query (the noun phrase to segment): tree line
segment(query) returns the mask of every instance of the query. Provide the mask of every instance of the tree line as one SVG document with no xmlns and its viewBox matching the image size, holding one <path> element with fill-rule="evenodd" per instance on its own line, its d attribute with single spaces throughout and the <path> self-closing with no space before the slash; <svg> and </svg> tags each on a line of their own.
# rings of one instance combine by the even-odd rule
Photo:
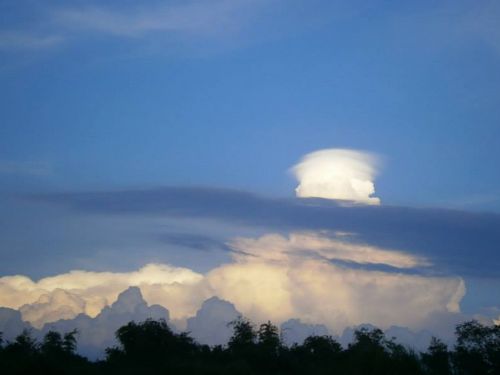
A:
<svg viewBox="0 0 500 375">
<path fill-rule="evenodd" d="M 106 349 L 105 360 L 91 361 L 77 353 L 77 330 L 63 334 L 53 331 L 48 332 L 40 342 L 32 338 L 29 331 L 24 331 L 11 342 L 5 342 L 0 338 L 0 374 L 213 374 L 341 374 L 352 375 L 363 374 L 398 375 L 402 374 L 449 375 L 500 375 L 500 326 L 487 326 L 473 320 L 455 326 L 456 343 L 451 349 L 436 337 L 432 339 L 426 352 L 420 353 L 399 344 L 384 335 L 383 331 L 377 328 L 361 328 L 355 331 L 353 342 L 344 349 L 332 336 L 310 336 L 301 344 L 296 344 L 290 347 L 283 344 L 276 326 L 269 322 L 256 327 L 247 319 L 241 318 L 230 323 L 234 332 L 227 345 L 211 347 L 197 343 L 186 333 L 174 333 L 164 320 L 147 320 L 143 322 L 130 322 L 116 330 L 117 346 Z"/>
</svg>

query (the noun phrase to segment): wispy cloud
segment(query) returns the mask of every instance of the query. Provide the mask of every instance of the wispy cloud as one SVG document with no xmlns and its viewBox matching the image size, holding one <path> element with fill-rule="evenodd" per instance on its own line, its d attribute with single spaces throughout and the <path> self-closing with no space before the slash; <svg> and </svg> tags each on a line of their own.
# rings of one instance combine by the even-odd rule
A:
<svg viewBox="0 0 500 375">
<path fill-rule="evenodd" d="M 64 42 L 75 43 L 89 36 L 99 38 L 109 36 L 128 39 L 143 39 L 152 42 L 162 43 L 173 38 L 191 41 L 201 40 L 233 40 L 245 28 L 253 25 L 255 18 L 263 9 L 267 9 L 278 0 L 187 0 L 179 2 L 146 2 L 136 5 L 128 3 L 113 4 L 112 2 L 90 1 L 84 3 L 73 1 L 58 4 L 52 3 L 35 6 L 36 10 L 30 10 L 20 6 L 16 8 L 9 25 L 0 25 L 0 51 L 31 50 L 35 51 L 56 47 Z"/>
<path fill-rule="evenodd" d="M 126 37 L 136 37 L 154 32 L 175 33 L 185 33 L 201 35 L 220 33 L 231 34 L 245 23 L 245 19 L 263 2 L 259 0 L 215 0 L 213 1 L 189 1 L 173 4 L 122 8 L 97 6 L 91 6 L 61 9 L 54 11 L 54 20 L 66 28 L 97 32 Z"/>
<path fill-rule="evenodd" d="M 32 33 L 13 31 L 4 31 L 0 33 L 0 50 L 38 50 L 50 48 L 61 44 L 66 39 L 59 35 L 37 35 Z"/>
<path fill-rule="evenodd" d="M 23 175 L 44 176 L 52 174 L 52 166 L 50 163 L 41 161 L 0 161 L 0 174 L 18 174 Z"/>
</svg>

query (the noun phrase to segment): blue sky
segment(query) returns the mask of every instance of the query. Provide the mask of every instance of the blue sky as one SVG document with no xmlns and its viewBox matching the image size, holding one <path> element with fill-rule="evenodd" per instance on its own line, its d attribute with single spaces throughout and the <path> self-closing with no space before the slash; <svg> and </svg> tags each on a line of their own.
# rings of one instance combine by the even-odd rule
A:
<svg viewBox="0 0 500 375">
<path fill-rule="evenodd" d="M 498 94 L 500 90 L 500 7 L 495 1 L 392 2 L 272 0 L 202 1 L 56 1 L 4 0 L 0 2 L 0 188 L 1 251 L 5 261 L 0 267 L 0 276 L 20 273 L 36 278 L 77 268 L 92 270 L 131 270 L 150 262 L 167 262 L 205 272 L 231 259 L 226 242 L 235 236 L 256 238 L 270 232 L 288 233 L 297 230 L 352 230 L 363 242 L 430 258 L 435 267 L 411 270 L 414 274 L 463 276 L 470 291 L 463 301 L 467 314 L 500 307 L 497 266 L 500 224 L 500 108 Z M 306 153 L 327 148 L 353 149 L 377 154 L 383 162 L 374 184 L 383 206 L 365 211 L 356 207 L 344 213 L 354 221 L 346 224 L 338 220 L 338 207 L 316 218 L 309 208 L 295 208 L 294 190 L 297 184 L 290 170 Z M 188 192 L 177 201 L 169 195 L 172 185 Z M 160 213 L 151 206 L 151 199 L 159 199 Z M 192 200 L 202 205 L 194 214 Z"/>
<path fill-rule="evenodd" d="M 486 210 L 499 210 L 499 174 L 494 172 L 499 159 L 500 113 L 496 94 L 500 85 L 498 31 L 481 27 L 481 18 L 500 11 L 493 2 L 405 3 L 381 2 L 367 6 L 326 2 L 234 2 L 230 31 L 224 31 L 224 14 L 206 22 L 223 22 L 221 27 L 210 25 L 192 32 L 140 31 L 132 35 L 118 35 L 84 25 L 71 27 L 61 19 L 65 12 L 90 8 L 78 2 L 47 2 L 42 6 L 33 2 L 3 1 L 2 34 L 34 38 L 54 38 L 54 42 L 39 46 L 2 43 L 1 94 L 2 129 L 1 160 L 50 163 L 52 174 L 36 181 L 43 185 L 73 188 L 168 184 L 199 184 L 237 187 L 282 196 L 293 193 L 293 179 L 285 172 L 305 153 L 321 148 L 338 147 L 370 150 L 385 156 L 386 164 L 377 181 L 377 189 L 387 204 L 426 205 Z M 151 16 L 158 7 L 176 7 L 175 3 L 125 3 L 118 7 L 99 3 L 101 8 L 133 18 L 136 7 Z"/>
</svg>

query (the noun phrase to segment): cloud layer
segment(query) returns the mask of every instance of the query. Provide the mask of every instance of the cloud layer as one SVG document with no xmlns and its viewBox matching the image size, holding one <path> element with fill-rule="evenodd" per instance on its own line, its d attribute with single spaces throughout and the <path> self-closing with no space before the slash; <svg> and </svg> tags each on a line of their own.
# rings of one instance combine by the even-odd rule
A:
<svg viewBox="0 0 500 375">
<path fill-rule="evenodd" d="M 252 228 L 263 232 L 286 233 L 300 231 L 318 231 L 325 230 L 338 232 L 355 233 L 357 241 L 384 249 L 398 249 L 430 259 L 441 272 L 458 274 L 466 276 L 488 276 L 497 277 L 500 260 L 497 249 L 500 242 L 500 215 L 489 213 L 475 213 L 456 210 L 367 205 L 341 206 L 335 201 L 320 199 L 274 199 L 236 190 L 192 187 L 165 187 L 154 189 L 43 194 L 33 195 L 27 199 L 72 209 L 74 215 L 97 215 L 101 218 L 110 220 L 118 215 L 136 220 L 138 226 L 146 217 L 196 220 L 237 227 L 231 237 L 240 235 L 242 228 Z M 182 243 L 189 242 L 189 236 L 183 236 Z M 156 239 L 165 233 L 154 233 Z M 200 244 L 198 236 L 193 239 Z M 11 248 L 13 242 L 4 248 Z M 8 232 L 3 235 L 9 238 Z"/>
<path fill-rule="evenodd" d="M 394 324 L 417 328 L 433 313 L 458 313 L 460 301 L 465 292 L 463 280 L 455 277 L 433 277 L 403 272 L 407 268 L 428 265 L 426 260 L 400 252 L 370 247 L 317 233 L 295 233 L 288 237 L 272 234 L 255 239 L 242 238 L 234 240 L 229 246 L 235 249 L 232 262 L 220 266 L 203 275 L 187 269 L 157 264 L 150 264 L 135 272 L 123 273 L 75 271 L 43 279 L 35 282 L 24 276 L 0 277 L 0 305 L 12 308 L 20 308 L 24 318 L 39 327 L 48 321 L 72 317 L 83 312 L 93 317 L 116 299 L 118 294 L 129 286 L 139 286 L 147 302 L 168 308 L 172 319 L 182 325 L 192 316 L 207 298 L 215 296 L 232 302 L 238 311 L 257 322 L 270 319 L 278 324 L 294 317 L 306 323 L 320 323 L 337 332 L 348 326 L 369 322 L 382 327 L 387 327 Z M 384 264 L 402 271 L 394 272 L 352 267 L 336 264 L 336 260 L 365 264 Z"/>
<path fill-rule="evenodd" d="M 359 203 L 376 205 L 380 204 L 380 199 L 372 196 L 375 192 L 374 180 L 377 170 L 378 160 L 374 155 L 364 152 L 346 149 L 324 149 L 307 154 L 302 159 L 292 170 L 300 184 L 295 189 L 297 197 L 313 197 L 353 201 Z"/>
</svg>

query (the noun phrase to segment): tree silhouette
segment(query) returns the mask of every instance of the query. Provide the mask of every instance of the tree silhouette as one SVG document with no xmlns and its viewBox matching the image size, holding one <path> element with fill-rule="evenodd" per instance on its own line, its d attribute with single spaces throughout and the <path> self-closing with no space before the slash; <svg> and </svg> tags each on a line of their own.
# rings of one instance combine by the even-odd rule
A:
<svg viewBox="0 0 500 375">
<path fill-rule="evenodd" d="M 50 330 L 39 343 L 33 339 L 29 330 L 25 330 L 12 341 L 4 343 L 0 333 L 0 371 L 1 375 L 18 374 L 188 374 L 277 374 L 300 375 L 304 374 L 389 375 L 484 375 L 500 375 L 500 327 L 483 325 L 476 321 L 465 322 L 456 327 L 457 343 L 451 351 L 437 337 L 432 339 L 426 352 L 419 355 L 390 339 L 378 328 L 355 330 L 353 342 L 345 349 L 330 336 L 310 336 L 302 343 L 287 347 L 281 343 L 278 328 L 269 321 L 260 325 L 257 331 L 248 319 L 240 318 L 231 323 L 233 334 L 227 346 L 210 347 L 197 344 L 187 333 L 174 333 L 163 319 L 158 321 L 149 319 L 141 323 L 130 322 L 116 330 L 117 346 L 106 350 L 106 360 L 91 362 L 76 354 L 77 331 L 62 333 Z"/>
<path fill-rule="evenodd" d="M 281 341 L 279 336 L 279 332 L 278 328 L 269 321 L 267 323 L 261 324 L 257 333 L 258 340 L 258 344 L 261 349 L 267 353 L 277 355 L 281 345 Z"/>
<path fill-rule="evenodd" d="M 426 353 L 421 354 L 423 364 L 426 370 L 429 375 L 451 375 L 452 373 L 451 365 L 450 360 L 450 354 L 447 345 L 437 338 L 432 336 L 431 341 Z"/>
<path fill-rule="evenodd" d="M 77 346 L 77 340 L 76 336 L 78 335 L 78 331 L 79 330 L 75 329 L 71 331 L 64 334 L 62 346 L 65 353 L 74 354 L 76 350 Z"/>
<path fill-rule="evenodd" d="M 16 337 L 14 342 L 7 346 L 7 349 L 12 352 L 29 357 L 38 354 L 39 346 L 35 339 L 33 339 L 31 335 L 31 331 L 27 329 L 24 329 L 21 334 Z"/>
<path fill-rule="evenodd" d="M 243 355 L 251 352 L 255 344 L 257 336 L 253 326 L 250 321 L 245 318 L 241 317 L 236 320 L 228 324 L 233 327 L 233 334 L 229 340 L 228 345 L 229 350 L 237 355 Z"/>
<path fill-rule="evenodd" d="M 323 360 L 337 356 L 343 351 L 341 345 L 330 336 L 308 336 L 305 340 L 302 346 L 309 355 L 313 360 Z"/>
<path fill-rule="evenodd" d="M 475 374 L 473 375 L 494 374 L 500 374 L 500 325 L 490 326 L 485 326 L 474 320 L 457 325 L 455 332 L 457 339 L 453 361 L 458 374 L 462 375 Z"/>
<path fill-rule="evenodd" d="M 55 331 L 49 331 L 44 337 L 43 341 L 40 347 L 42 354 L 47 355 L 58 355 L 64 352 L 63 345 L 63 339 L 60 333 Z"/>
</svg>

